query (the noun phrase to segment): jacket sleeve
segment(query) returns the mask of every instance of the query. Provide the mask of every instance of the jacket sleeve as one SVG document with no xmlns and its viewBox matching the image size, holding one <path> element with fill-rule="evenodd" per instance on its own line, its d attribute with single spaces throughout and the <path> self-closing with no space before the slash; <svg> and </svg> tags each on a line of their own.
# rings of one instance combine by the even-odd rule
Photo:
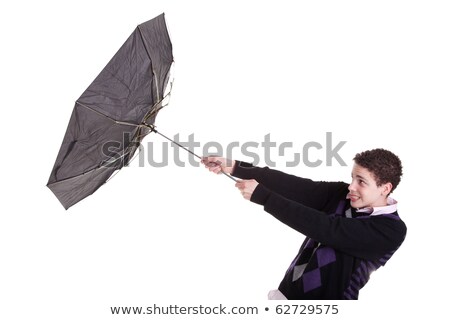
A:
<svg viewBox="0 0 450 320">
<path fill-rule="evenodd" d="M 351 255 L 365 259 L 372 260 L 382 258 L 384 255 L 397 249 L 404 240 L 406 233 L 406 226 L 402 221 L 380 216 L 363 219 L 359 219 L 329 216 L 322 212 L 293 201 L 273 192 L 260 184 L 255 190 L 250 201 L 263 205 L 266 211 L 282 222 L 308 237 Z"/>
<path fill-rule="evenodd" d="M 348 184 L 341 182 L 332 182 L 314 181 L 268 168 L 268 167 L 261 168 L 242 161 L 236 161 L 232 175 L 242 179 L 255 179 L 258 183 L 262 184 L 268 189 L 288 199 L 318 210 L 324 210 L 331 198 L 337 194 L 341 195 L 347 192 Z"/>
</svg>

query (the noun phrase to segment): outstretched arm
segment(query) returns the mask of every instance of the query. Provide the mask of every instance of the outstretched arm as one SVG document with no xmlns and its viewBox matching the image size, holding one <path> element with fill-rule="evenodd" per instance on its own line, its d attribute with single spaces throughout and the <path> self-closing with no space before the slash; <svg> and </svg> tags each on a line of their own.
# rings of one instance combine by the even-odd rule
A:
<svg viewBox="0 0 450 320">
<path fill-rule="evenodd" d="M 258 185 L 255 189 L 251 197 L 251 201 L 264 206 L 264 210 L 269 213 L 282 222 L 303 234 L 321 243 L 355 256 L 367 259 L 377 259 L 383 257 L 385 254 L 397 249 L 403 241 L 406 234 L 406 227 L 402 221 L 380 216 L 367 219 L 354 219 L 339 217 L 328 216 L 322 212 L 285 198 L 269 190 L 262 185 Z"/>
<path fill-rule="evenodd" d="M 254 180 L 276 193 L 286 198 L 291 200 L 322 211 L 328 203 L 331 195 L 346 193 L 347 188 L 347 184 L 340 182 L 318 182 L 308 179 L 292 175 L 266 167 L 263 168 L 257 167 L 245 162 L 231 160 L 220 157 L 205 157 L 202 161 L 209 170 L 216 173 L 224 172 L 245 180 Z M 241 190 L 245 188 L 243 184 L 235 185 Z M 250 199 L 250 195 L 245 199 Z"/>
</svg>

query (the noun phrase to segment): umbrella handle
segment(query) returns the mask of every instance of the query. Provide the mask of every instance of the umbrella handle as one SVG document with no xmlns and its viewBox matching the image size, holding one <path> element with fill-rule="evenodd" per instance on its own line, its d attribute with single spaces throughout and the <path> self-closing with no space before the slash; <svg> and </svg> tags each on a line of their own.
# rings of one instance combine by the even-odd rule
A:
<svg viewBox="0 0 450 320">
<path fill-rule="evenodd" d="M 236 182 L 239 181 L 237 179 L 226 173 L 222 171 L 223 174 L 232 180 Z"/>
<path fill-rule="evenodd" d="M 236 182 L 238 181 L 238 180 L 229 174 L 223 171 L 223 168 L 221 168 L 221 174 L 223 174 L 232 180 Z M 211 165 L 207 165 L 210 167 L 214 165 L 220 165 L 216 163 L 211 163 Z"/>
</svg>

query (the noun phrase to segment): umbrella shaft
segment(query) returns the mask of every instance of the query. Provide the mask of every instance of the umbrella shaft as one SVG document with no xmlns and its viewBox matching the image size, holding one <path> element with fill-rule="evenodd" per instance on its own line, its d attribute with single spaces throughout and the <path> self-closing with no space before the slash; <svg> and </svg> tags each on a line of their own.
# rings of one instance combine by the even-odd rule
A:
<svg viewBox="0 0 450 320">
<path fill-rule="evenodd" d="M 170 141 L 176 145 L 182 148 L 190 153 L 196 157 L 200 159 L 203 159 L 198 155 L 196 154 L 192 151 L 188 149 L 179 143 L 171 139 L 158 131 L 154 129 L 153 130 L 151 130 L 160 135 L 166 139 Z"/>
<path fill-rule="evenodd" d="M 156 133 L 180 147 L 190 153 L 196 157 L 201 160 L 203 158 L 192 151 L 188 149 L 179 143 L 171 139 L 158 131 L 152 127 L 151 126 L 151 131 L 155 132 Z M 226 173 L 222 170 L 222 173 L 226 176 L 232 180 L 236 182 L 238 180 Z"/>
</svg>

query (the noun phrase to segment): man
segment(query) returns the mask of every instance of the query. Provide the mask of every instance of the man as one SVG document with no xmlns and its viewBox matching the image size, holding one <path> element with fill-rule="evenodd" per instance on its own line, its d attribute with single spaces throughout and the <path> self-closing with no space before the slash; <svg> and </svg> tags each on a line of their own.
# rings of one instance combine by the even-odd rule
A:
<svg viewBox="0 0 450 320">
<path fill-rule="evenodd" d="M 397 214 L 397 202 L 389 196 L 399 183 L 402 175 L 402 167 L 400 159 L 392 152 L 382 149 L 374 149 L 357 154 L 354 159 L 354 164 L 351 175 L 352 179 L 350 184 L 342 182 L 318 182 L 298 177 L 267 168 L 260 168 L 241 161 L 233 161 L 217 157 L 206 157 L 201 161 L 214 173 L 224 172 L 242 179 L 235 184 L 245 199 L 264 206 L 264 210 L 282 222 L 305 235 L 306 238 L 280 284 L 278 290 L 274 290 L 269 293 L 269 299 L 358 299 L 359 290 L 368 282 L 371 273 L 385 264 L 402 243 L 406 234 L 406 226 Z"/>
</svg>

